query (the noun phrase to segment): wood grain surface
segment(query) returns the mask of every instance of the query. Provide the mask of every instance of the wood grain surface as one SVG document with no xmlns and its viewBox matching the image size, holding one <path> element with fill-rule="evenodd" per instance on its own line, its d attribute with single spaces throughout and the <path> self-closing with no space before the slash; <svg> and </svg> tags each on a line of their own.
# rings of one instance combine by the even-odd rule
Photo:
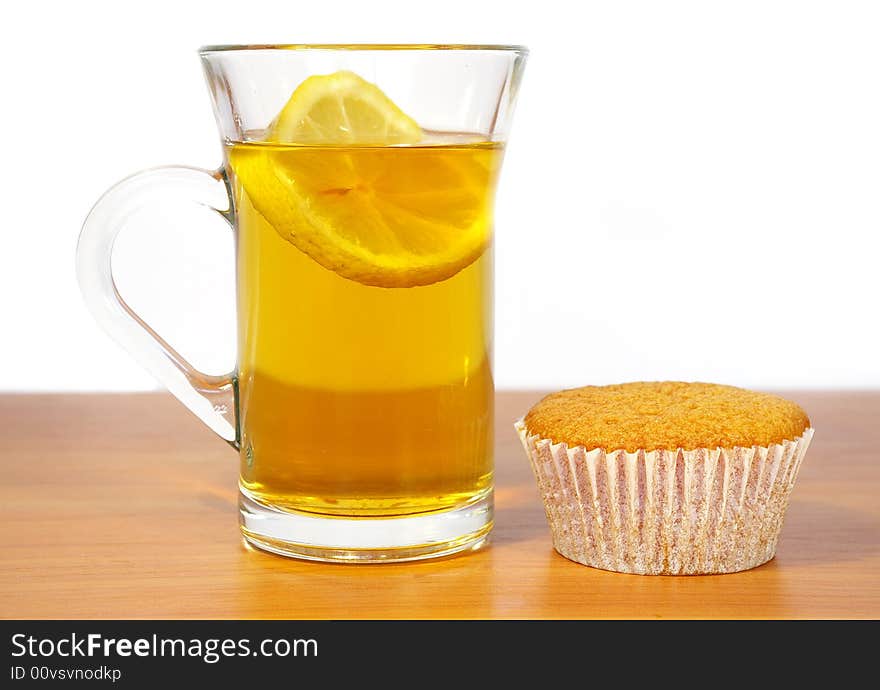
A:
<svg viewBox="0 0 880 690">
<path fill-rule="evenodd" d="M 571 563 L 554 552 L 532 475 L 510 424 L 539 396 L 535 392 L 498 394 L 497 515 L 491 546 L 479 552 L 438 561 L 392 565 L 327 565 L 285 559 L 246 548 L 239 537 L 236 515 L 237 459 L 233 451 L 167 395 L 0 395 L 3 442 L 0 448 L 0 528 L 4 542 L 0 557 L 0 618 L 500 618 L 880 618 L 880 433 L 880 392 L 797 392 L 790 395 L 809 412 L 817 432 L 795 490 L 776 559 L 753 571 L 721 576 L 653 577 L 609 573 Z"/>
</svg>

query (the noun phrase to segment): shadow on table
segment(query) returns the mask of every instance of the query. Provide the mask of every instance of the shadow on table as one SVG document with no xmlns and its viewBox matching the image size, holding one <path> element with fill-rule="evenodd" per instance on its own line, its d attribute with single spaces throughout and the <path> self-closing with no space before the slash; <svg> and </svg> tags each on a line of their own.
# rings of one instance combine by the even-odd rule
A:
<svg viewBox="0 0 880 690">
<path fill-rule="evenodd" d="M 497 487 L 495 497 L 495 524 L 492 534 L 491 543 L 499 546 L 512 543 L 532 541 L 538 539 L 545 539 L 548 546 L 551 546 L 551 535 L 540 500 L 534 487 L 527 485 L 519 485 L 512 487 Z"/>
<path fill-rule="evenodd" d="M 777 551 L 777 559 L 781 565 L 836 564 L 857 561 L 880 553 L 880 519 L 866 512 L 811 500 L 794 500 L 789 507 Z"/>
</svg>

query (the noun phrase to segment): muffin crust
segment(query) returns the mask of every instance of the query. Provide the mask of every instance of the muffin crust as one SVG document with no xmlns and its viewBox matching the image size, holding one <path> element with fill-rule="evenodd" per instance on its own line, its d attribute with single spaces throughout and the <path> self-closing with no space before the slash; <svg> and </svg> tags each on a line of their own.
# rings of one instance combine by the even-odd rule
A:
<svg viewBox="0 0 880 690">
<path fill-rule="evenodd" d="M 527 433 L 571 446 L 582 446 L 589 450 L 600 448 L 607 450 L 682 450 L 767 446 L 798 438 L 810 425 L 809 418 L 800 406 L 779 396 L 718 384 L 674 382 L 635 382 L 608 386 L 589 386 L 552 393 L 535 405 L 523 419 Z"/>
</svg>

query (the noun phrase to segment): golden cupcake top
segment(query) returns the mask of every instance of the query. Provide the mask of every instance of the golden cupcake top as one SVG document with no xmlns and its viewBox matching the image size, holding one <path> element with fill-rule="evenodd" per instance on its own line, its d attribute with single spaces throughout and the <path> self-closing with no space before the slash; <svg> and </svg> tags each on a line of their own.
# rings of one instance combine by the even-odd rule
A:
<svg viewBox="0 0 880 690">
<path fill-rule="evenodd" d="M 632 452 L 639 450 L 715 448 L 766 446 L 798 438 L 810 425 L 809 418 L 800 406 L 779 396 L 719 384 L 674 382 L 635 382 L 606 386 L 590 386 L 560 391 L 546 396 L 529 411 L 523 420 L 528 433 L 571 446 L 583 446 L 589 450 L 600 448 Z"/>
</svg>

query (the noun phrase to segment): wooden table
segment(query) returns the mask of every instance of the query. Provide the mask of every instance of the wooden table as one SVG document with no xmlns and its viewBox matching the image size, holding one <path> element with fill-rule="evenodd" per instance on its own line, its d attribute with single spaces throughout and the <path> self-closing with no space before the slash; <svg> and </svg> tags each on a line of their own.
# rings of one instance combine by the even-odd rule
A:
<svg viewBox="0 0 880 690">
<path fill-rule="evenodd" d="M 880 617 L 880 458 L 877 454 L 880 392 L 798 392 L 790 395 L 809 411 L 817 432 L 796 487 L 776 560 L 752 571 L 730 575 L 694 577 L 650 577 L 615 574 L 573 564 L 554 552 L 531 472 L 510 424 L 539 396 L 533 392 L 498 394 L 497 520 L 491 547 L 477 553 L 432 562 L 367 566 L 318 564 L 285 559 L 243 547 L 236 520 L 236 455 L 166 394 L 110 395 L 0 395 L 2 427 L 0 505 L 3 546 L 0 556 L 0 618 L 529 618 Z"/>
</svg>

